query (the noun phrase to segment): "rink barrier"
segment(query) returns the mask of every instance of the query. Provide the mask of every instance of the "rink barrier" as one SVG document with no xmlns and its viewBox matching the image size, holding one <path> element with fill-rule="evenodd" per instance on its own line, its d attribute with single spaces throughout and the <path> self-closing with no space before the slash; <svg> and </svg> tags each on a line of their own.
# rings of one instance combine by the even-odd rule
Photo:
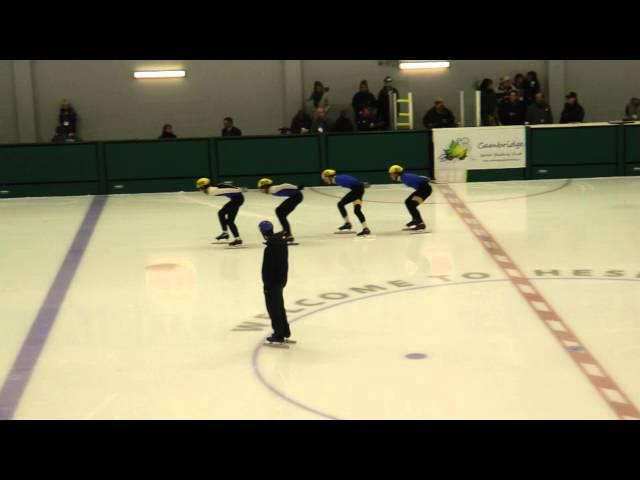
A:
<svg viewBox="0 0 640 480">
<path fill-rule="evenodd" d="M 433 147 L 431 130 L 410 131 L 198 138 L 167 140 L 129 140 L 67 144 L 32 144 L 0 145 L 0 198 L 35 196 L 110 194 L 127 193 L 193 191 L 194 178 L 206 176 L 218 181 L 232 181 L 238 185 L 254 188 L 258 179 L 267 176 L 278 182 L 290 182 L 312 186 L 321 186 L 319 172 L 326 168 L 333 168 L 342 173 L 351 174 L 371 184 L 390 183 L 386 170 L 390 164 L 401 164 L 413 172 L 433 176 Z M 640 122 L 631 124 L 615 124 L 601 123 L 574 125 L 554 125 L 527 127 L 527 167 L 523 169 L 473 170 L 468 172 L 468 181 L 491 181 L 640 175 Z"/>
</svg>

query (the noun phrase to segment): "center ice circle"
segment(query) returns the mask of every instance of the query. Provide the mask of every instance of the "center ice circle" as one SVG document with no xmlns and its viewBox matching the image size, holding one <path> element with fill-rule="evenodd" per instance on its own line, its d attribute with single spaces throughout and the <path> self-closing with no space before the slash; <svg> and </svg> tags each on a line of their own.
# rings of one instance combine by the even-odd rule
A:
<svg viewBox="0 0 640 480">
<path fill-rule="evenodd" d="M 290 322 L 298 343 L 287 350 L 265 349 L 261 340 L 253 352 L 253 370 L 262 384 L 286 402 L 315 415 L 329 419 L 352 418 L 498 418 L 511 408 L 515 408 L 515 417 L 529 418 L 531 411 L 516 411 L 523 399 L 545 394 L 531 378 L 545 378 L 546 384 L 561 388 L 566 379 L 567 371 L 550 371 L 541 360 L 562 362 L 568 353 L 559 347 L 507 279 L 483 279 L 412 287 L 345 300 L 305 313 Z M 576 288 L 596 288 L 589 281 L 629 284 L 630 292 L 635 292 L 636 279 L 565 278 L 534 278 L 530 280 L 576 281 Z M 487 299 L 493 295 L 502 298 L 503 315 L 497 316 Z M 561 419 L 573 415 L 560 406 L 551 413 Z M 442 287 L 471 286 L 475 288 L 462 290 Z M 309 317 L 322 321 L 298 323 Z M 364 301 L 373 303 L 369 308 L 361 308 Z M 397 298 L 408 294 L 413 294 L 415 299 Z M 558 396 L 550 394 L 549 401 L 554 402 Z M 430 361 L 406 362 L 426 358 Z M 344 311 L 336 315 L 337 306 Z"/>
</svg>

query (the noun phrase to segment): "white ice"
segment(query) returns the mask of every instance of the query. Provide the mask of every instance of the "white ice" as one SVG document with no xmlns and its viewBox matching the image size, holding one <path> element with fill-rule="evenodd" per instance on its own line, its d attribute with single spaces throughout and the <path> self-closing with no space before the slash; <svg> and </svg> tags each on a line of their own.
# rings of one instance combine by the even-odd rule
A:
<svg viewBox="0 0 640 480">
<path fill-rule="evenodd" d="M 250 190 L 237 220 L 246 249 L 231 250 L 211 243 L 220 230 L 216 212 L 225 200 L 196 192 L 110 196 L 17 409 L 15 419 L 519 419 L 615 419 L 616 414 L 534 312 L 435 185 L 432 197 L 419 208 L 433 234 L 411 235 L 400 230 L 409 219 L 403 202 L 411 190 L 399 185 L 367 188 L 363 209 L 373 236 L 363 239 L 332 233 L 342 222 L 335 203 L 346 190 L 328 186 L 304 190 L 305 201 L 289 216 L 298 245 L 290 247 L 290 272 L 285 299 L 296 344 L 287 349 L 261 347 L 263 338 L 271 332 L 265 312 L 260 273 L 263 248 L 256 225 L 265 218 L 277 223 L 274 210 L 281 200 Z M 640 406 L 640 178 L 599 179 L 453 184 L 453 189 L 634 404 Z M 4 381 L 91 201 L 92 197 L 60 197 L 0 200 L 0 382 Z M 349 206 L 351 220 L 357 230 L 358 223 Z"/>
</svg>

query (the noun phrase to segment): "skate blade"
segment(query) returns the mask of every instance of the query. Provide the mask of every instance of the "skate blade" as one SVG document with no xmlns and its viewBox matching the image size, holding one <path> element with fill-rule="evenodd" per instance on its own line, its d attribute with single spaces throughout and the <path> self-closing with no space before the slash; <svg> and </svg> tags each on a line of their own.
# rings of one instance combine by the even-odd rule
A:
<svg viewBox="0 0 640 480">
<path fill-rule="evenodd" d="M 228 246 L 223 249 L 225 249 L 229 250 L 244 249 L 249 248 L 249 247 L 245 245 L 241 245 L 239 246 Z"/>
<path fill-rule="evenodd" d="M 262 344 L 265 346 L 273 348 L 285 349 L 289 349 L 289 345 L 288 345 L 285 343 L 271 343 L 266 341 Z"/>
<path fill-rule="evenodd" d="M 297 242 L 289 242 L 291 243 L 287 243 L 287 245 L 301 245 Z"/>
<path fill-rule="evenodd" d="M 419 230 L 421 231 L 416 231 L 410 232 L 410 235 L 423 234 L 430 234 L 434 232 L 431 230 Z"/>
<path fill-rule="evenodd" d="M 211 244 L 218 245 L 223 245 L 223 244 L 225 245 L 229 243 L 228 241 L 213 241 L 215 242 L 211 242 Z"/>
<path fill-rule="evenodd" d="M 357 236 L 353 239 L 356 240 L 363 240 L 365 239 L 374 240 L 376 239 L 376 235 L 372 234 L 368 234 L 370 235 Z"/>
<path fill-rule="evenodd" d="M 288 344 L 297 344 L 297 341 L 288 339 L 285 339 L 285 343 Z"/>
<path fill-rule="evenodd" d="M 334 234 L 342 235 L 347 234 L 356 234 L 356 232 L 354 231 L 335 231 Z"/>
</svg>

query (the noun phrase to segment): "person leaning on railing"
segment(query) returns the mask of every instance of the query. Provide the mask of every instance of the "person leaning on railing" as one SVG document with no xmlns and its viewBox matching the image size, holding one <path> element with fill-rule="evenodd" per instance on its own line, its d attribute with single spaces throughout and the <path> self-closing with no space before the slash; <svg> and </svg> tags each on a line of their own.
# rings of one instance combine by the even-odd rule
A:
<svg viewBox="0 0 640 480">
<path fill-rule="evenodd" d="M 497 113 L 497 99 L 492 80 L 487 78 L 485 78 L 482 82 L 479 88 L 481 95 L 481 126 L 495 126 L 498 124 Z"/>
<path fill-rule="evenodd" d="M 538 92 L 535 96 L 535 102 L 527 108 L 526 119 L 528 124 L 532 125 L 545 124 L 553 124 L 553 117 L 550 106 L 546 103 L 543 92 Z"/>
<path fill-rule="evenodd" d="M 430 110 L 429 109 L 423 118 L 423 124 L 427 129 L 440 128 L 448 128 L 456 126 L 454 114 L 445 106 L 442 97 L 436 97 L 434 105 Z"/>
<path fill-rule="evenodd" d="M 571 92 L 565 96 L 566 100 L 561 116 L 560 122 L 561 124 L 572 123 L 580 123 L 584 122 L 585 113 L 583 107 L 578 103 L 577 96 L 576 92 Z"/>
<path fill-rule="evenodd" d="M 324 133 L 328 132 L 332 130 L 330 123 L 327 117 L 327 113 L 325 109 L 320 107 L 316 110 L 316 114 L 312 122 L 311 129 L 311 133 Z"/>
<path fill-rule="evenodd" d="M 223 121 L 223 128 L 221 132 L 221 136 L 241 136 L 242 132 L 239 128 L 235 127 L 232 117 L 225 117 Z"/>
<path fill-rule="evenodd" d="M 640 119 L 640 98 L 633 97 L 627 105 L 625 109 L 625 117 L 631 120 L 636 120 Z"/>
<path fill-rule="evenodd" d="M 523 125 L 525 121 L 525 105 L 520 99 L 519 92 L 515 89 L 510 92 L 507 101 L 500 102 L 498 107 L 500 123 L 502 125 Z"/>
<path fill-rule="evenodd" d="M 171 124 L 165 124 L 163 127 L 161 134 L 158 139 L 174 139 L 178 137 L 173 133 L 173 128 Z"/>
<path fill-rule="evenodd" d="M 72 132 L 76 133 L 77 129 L 77 114 L 75 110 L 71 105 L 69 101 L 65 99 L 62 103 L 61 107 L 59 111 L 59 115 L 58 122 L 60 126 L 64 127 L 67 132 Z"/>
<path fill-rule="evenodd" d="M 311 129 L 312 119 L 306 112 L 305 109 L 300 109 L 296 114 L 292 120 L 290 130 L 292 134 L 296 134 L 307 133 Z"/>
</svg>

